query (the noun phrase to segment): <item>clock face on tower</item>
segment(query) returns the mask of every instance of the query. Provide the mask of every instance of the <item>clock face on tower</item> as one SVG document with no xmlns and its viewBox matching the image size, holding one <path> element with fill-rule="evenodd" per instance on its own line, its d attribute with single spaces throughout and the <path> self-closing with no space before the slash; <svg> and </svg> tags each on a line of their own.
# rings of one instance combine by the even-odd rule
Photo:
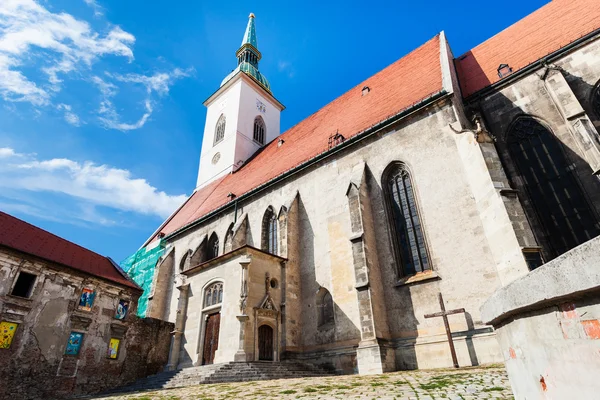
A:
<svg viewBox="0 0 600 400">
<path fill-rule="evenodd" d="M 261 102 L 261 101 L 257 99 L 256 102 L 256 106 L 258 111 L 262 113 L 264 113 L 266 112 L 266 108 L 265 104 Z"/>
</svg>

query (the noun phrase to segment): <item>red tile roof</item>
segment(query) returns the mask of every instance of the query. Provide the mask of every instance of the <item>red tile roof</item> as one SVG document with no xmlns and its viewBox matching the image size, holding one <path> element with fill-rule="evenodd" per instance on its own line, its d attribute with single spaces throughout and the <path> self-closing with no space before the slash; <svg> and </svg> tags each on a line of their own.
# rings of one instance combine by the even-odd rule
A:
<svg viewBox="0 0 600 400">
<path fill-rule="evenodd" d="M 104 279 L 133 288 L 140 289 L 139 287 L 125 278 L 117 269 L 110 259 L 64 239 L 10 215 L 0 211 L 0 245 L 53 262 Z"/>
<path fill-rule="evenodd" d="M 580 38 L 600 28 L 600 2 L 596 0 L 554 0 L 468 52 L 456 59 L 456 66 L 460 81 L 463 96 L 466 97 L 500 80 L 497 70 L 501 64 L 508 64 L 515 72 Z"/>
<path fill-rule="evenodd" d="M 338 132 L 347 139 L 385 120 L 442 90 L 442 79 L 440 53 L 440 36 L 438 35 L 420 47 L 344 94 L 278 137 L 286 141 L 279 147 L 277 139 L 269 144 L 244 166 L 237 171 L 213 182 L 195 192 L 181 208 L 158 231 L 169 234 L 225 204 L 230 200 L 227 196 L 230 192 L 239 196 L 267 182 L 293 168 L 328 150 L 328 137 Z M 366 85 L 372 90 L 363 97 L 361 89 Z"/>
</svg>

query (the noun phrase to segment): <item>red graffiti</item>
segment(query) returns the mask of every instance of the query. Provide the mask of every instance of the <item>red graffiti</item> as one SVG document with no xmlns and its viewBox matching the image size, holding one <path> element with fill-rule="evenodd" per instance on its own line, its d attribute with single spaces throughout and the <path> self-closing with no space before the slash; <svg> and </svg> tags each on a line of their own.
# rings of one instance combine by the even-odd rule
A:
<svg viewBox="0 0 600 400">
<path fill-rule="evenodd" d="M 598 320 L 589 320 L 585 321 L 582 321 L 581 324 L 582 324 L 586 334 L 587 335 L 589 339 L 600 339 L 600 321 Z"/>
<path fill-rule="evenodd" d="M 577 316 L 576 307 L 574 303 L 563 303 L 560 307 L 560 308 L 563 313 L 564 318 L 568 319 L 572 319 L 577 318 Z"/>
<path fill-rule="evenodd" d="M 510 349 L 509 347 L 509 354 L 511 359 L 516 359 L 516 354 L 515 350 L 511 347 Z"/>
<path fill-rule="evenodd" d="M 543 376 L 541 376 L 540 381 L 541 386 L 543 391 L 546 391 L 547 390 L 547 386 L 545 382 L 545 380 Z"/>
</svg>

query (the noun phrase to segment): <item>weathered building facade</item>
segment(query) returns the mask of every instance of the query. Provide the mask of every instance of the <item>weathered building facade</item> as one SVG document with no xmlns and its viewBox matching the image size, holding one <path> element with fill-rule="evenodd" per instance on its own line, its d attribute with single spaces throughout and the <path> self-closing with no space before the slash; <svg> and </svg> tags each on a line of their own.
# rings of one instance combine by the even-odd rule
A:
<svg viewBox="0 0 600 400">
<path fill-rule="evenodd" d="M 600 12 L 592 0 L 555 0 L 462 56 L 454 58 L 443 32 L 280 135 L 279 114 L 283 109 L 257 65 L 260 58 L 252 14 L 238 53 L 238 66 L 205 103 L 208 109 L 197 188 L 189 199 L 152 235 L 147 244 L 161 237 L 168 250 L 157 265 L 148 314 L 176 323 L 169 366 L 173 368 L 230 361 L 299 359 L 330 366 L 344 372 L 373 373 L 402 369 L 452 366 L 443 323 L 423 316 L 438 311 L 438 293 L 442 293 L 449 308 L 464 308 L 467 312 L 449 317 L 460 365 L 474 365 L 503 360 L 492 328 L 483 324 L 478 309 L 493 292 L 564 252 L 598 235 L 600 206 L 600 140 L 597 132 L 600 125 Z"/>
<path fill-rule="evenodd" d="M 161 371 L 167 362 L 172 324 L 164 321 L 139 318 L 135 315 L 137 300 L 142 291 L 126 278 L 110 260 L 0 211 L 0 357 L 2 361 L 0 368 L 0 398 L 25 399 L 55 399 L 96 392 L 125 384 L 142 377 Z"/>
</svg>

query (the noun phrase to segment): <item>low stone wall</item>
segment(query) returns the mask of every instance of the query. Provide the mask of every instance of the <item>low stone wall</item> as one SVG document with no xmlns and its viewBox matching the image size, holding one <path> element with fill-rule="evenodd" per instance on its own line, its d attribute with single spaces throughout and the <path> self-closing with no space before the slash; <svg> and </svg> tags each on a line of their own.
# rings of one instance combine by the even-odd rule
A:
<svg viewBox="0 0 600 400">
<path fill-rule="evenodd" d="M 600 296 L 600 236 L 576 248 L 495 292 L 481 308 L 483 320 L 495 327 L 513 391 L 516 399 L 586 399 L 597 398 L 600 391 Z"/>
<path fill-rule="evenodd" d="M 62 399 L 85 394 L 96 393 L 133 382 L 137 379 L 162 371 L 167 362 L 171 337 L 170 332 L 173 328 L 173 323 L 148 318 L 142 319 L 133 317 L 123 341 L 123 348 L 119 351 L 124 355 L 119 362 L 105 357 L 106 348 L 89 348 L 78 358 L 64 356 L 60 357 L 47 358 L 40 350 L 36 336 L 31 334 L 23 338 L 28 342 L 23 344 L 22 351 L 12 356 L 4 349 L 0 377 L 0 398 L 13 400 Z"/>
</svg>

